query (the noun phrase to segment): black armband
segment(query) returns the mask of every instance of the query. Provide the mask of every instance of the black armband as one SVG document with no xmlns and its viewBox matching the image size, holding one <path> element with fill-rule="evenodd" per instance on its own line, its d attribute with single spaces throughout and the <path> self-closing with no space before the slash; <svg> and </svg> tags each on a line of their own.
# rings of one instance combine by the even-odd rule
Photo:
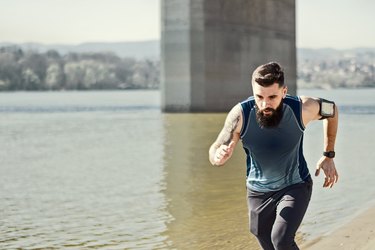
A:
<svg viewBox="0 0 375 250">
<path fill-rule="evenodd" d="M 319 115 L 321 116 L 320 120 L 333 117 L 335 116 L 335 104 L 333 101 L 329 101 L 325 99 L 321 98 L 319 98 Z"/>
</svg>

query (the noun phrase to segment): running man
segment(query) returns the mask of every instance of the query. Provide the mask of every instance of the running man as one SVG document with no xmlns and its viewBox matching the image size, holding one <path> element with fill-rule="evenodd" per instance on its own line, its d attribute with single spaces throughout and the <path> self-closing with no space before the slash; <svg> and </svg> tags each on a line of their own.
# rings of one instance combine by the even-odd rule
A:
<svg viewBox="0 0 375 250">
<path fill-rule="evenodd" d="M 305 127 L 313 120 L 323 120 L 324 128 L 324 145 L 323 154 L 317 164 L 315 175 L 317 177 L 322 169 L 325 176 L 323 187 L 332 187 L 338 180 L 338 175 L 333 158 L 335 157 L 335 142 L 338 125 L 338 111 L 334 102 L 319 98 L 304 96 L 291 96 L 287 94 L 287 87 L 284 83 L 284 73 L 279 64 L 275 62 L 271 62 L 258 67 L 252 74 L 252 82 L 253 96 L 234 106 L 228 114 L 223 128 L 209 150 L 209 159 L 212 165 L 221 166 L 230 158 L 237 143 L 241 139 L 247 158 L 247 176 L 246 180 L 248 203 L 250 230 L 256 237 L 261 247 L 265 250 L 280 250 L 299 249 L 295 242 L 295 234 L 302 221 L 308 206 L 312 191 L 312 180 L 303 153 L 303 138 Z"/>
</svg>

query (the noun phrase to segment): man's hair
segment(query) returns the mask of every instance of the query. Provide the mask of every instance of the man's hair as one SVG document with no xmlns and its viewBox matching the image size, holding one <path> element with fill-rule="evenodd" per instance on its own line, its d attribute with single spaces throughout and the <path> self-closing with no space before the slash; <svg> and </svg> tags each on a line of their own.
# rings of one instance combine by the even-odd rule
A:
<svg viewBox="0 0 375 250">
<path fill-rule="evenodd" d="M 265 64 L 261 65 L 255 69 L 252 75 L 252 84 L 256 83 L 255 82 L 264 87 L 267 87 L 273 85 L 274 83 L 278 83 L 280 87 L 284 86 L 284 73 L 280 65 L 276 62 L 270 62 Z"/>
</svg>

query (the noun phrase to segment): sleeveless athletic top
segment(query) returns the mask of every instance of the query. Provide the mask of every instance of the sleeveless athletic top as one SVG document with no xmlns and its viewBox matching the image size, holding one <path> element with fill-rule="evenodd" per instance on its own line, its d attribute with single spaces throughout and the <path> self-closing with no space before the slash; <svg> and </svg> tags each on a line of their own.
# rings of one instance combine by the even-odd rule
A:
<svg viewBox="0 0 375 250">
<path fill-rule="evenodd" d="M 303 144 L 304 126 L 302 120 L 302 103 L 299 97 L 287 95 L 283 102 L 283 116 L 278 126 L 274 128 L 261 128 L 256 120 L 255 99 L 251 97 L 241 103 L 243 115 L 243 124 L 240 135 L 247 158 L 247 187 L 252 190 L 262 192 L 276 191 L 284 188 L 290 185 L 302 182 L 310 176 L 306 161 L 303 155 Z"/>
</svg>

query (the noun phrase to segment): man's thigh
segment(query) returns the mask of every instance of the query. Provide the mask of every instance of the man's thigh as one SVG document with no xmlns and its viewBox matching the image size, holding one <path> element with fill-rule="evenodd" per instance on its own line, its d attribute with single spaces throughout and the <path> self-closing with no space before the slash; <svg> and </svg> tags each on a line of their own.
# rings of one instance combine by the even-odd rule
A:
<svg viewBox="0 0 375 250">
<path fill-rule="evenodd" d="M 264 193 L 248 190 L 248 201 L 249 219 L 250 231 L 256 236 L 267 234 L 270 236 L 271 234 L 272 227 L 274 223 L 276 216 L 276 212 L 277 204 L 272 196 L 272 193 Z"/>
<path fill-rule="evenodd" d="M 285 234 L 294 234 L 297 230 L 301 223 L 306 211 L 310 201 L 312 190 L 312 182 L 305 183 L 299 184 L 292 188 L 286 191 L 280 200 L 277 206 L 277 212 L 275 222 L 274 221 L 275 226 L 274 230 L 278 231 L 278 227 L 283 227 L 282 232 L 286 230 Z"/>
</svg>

